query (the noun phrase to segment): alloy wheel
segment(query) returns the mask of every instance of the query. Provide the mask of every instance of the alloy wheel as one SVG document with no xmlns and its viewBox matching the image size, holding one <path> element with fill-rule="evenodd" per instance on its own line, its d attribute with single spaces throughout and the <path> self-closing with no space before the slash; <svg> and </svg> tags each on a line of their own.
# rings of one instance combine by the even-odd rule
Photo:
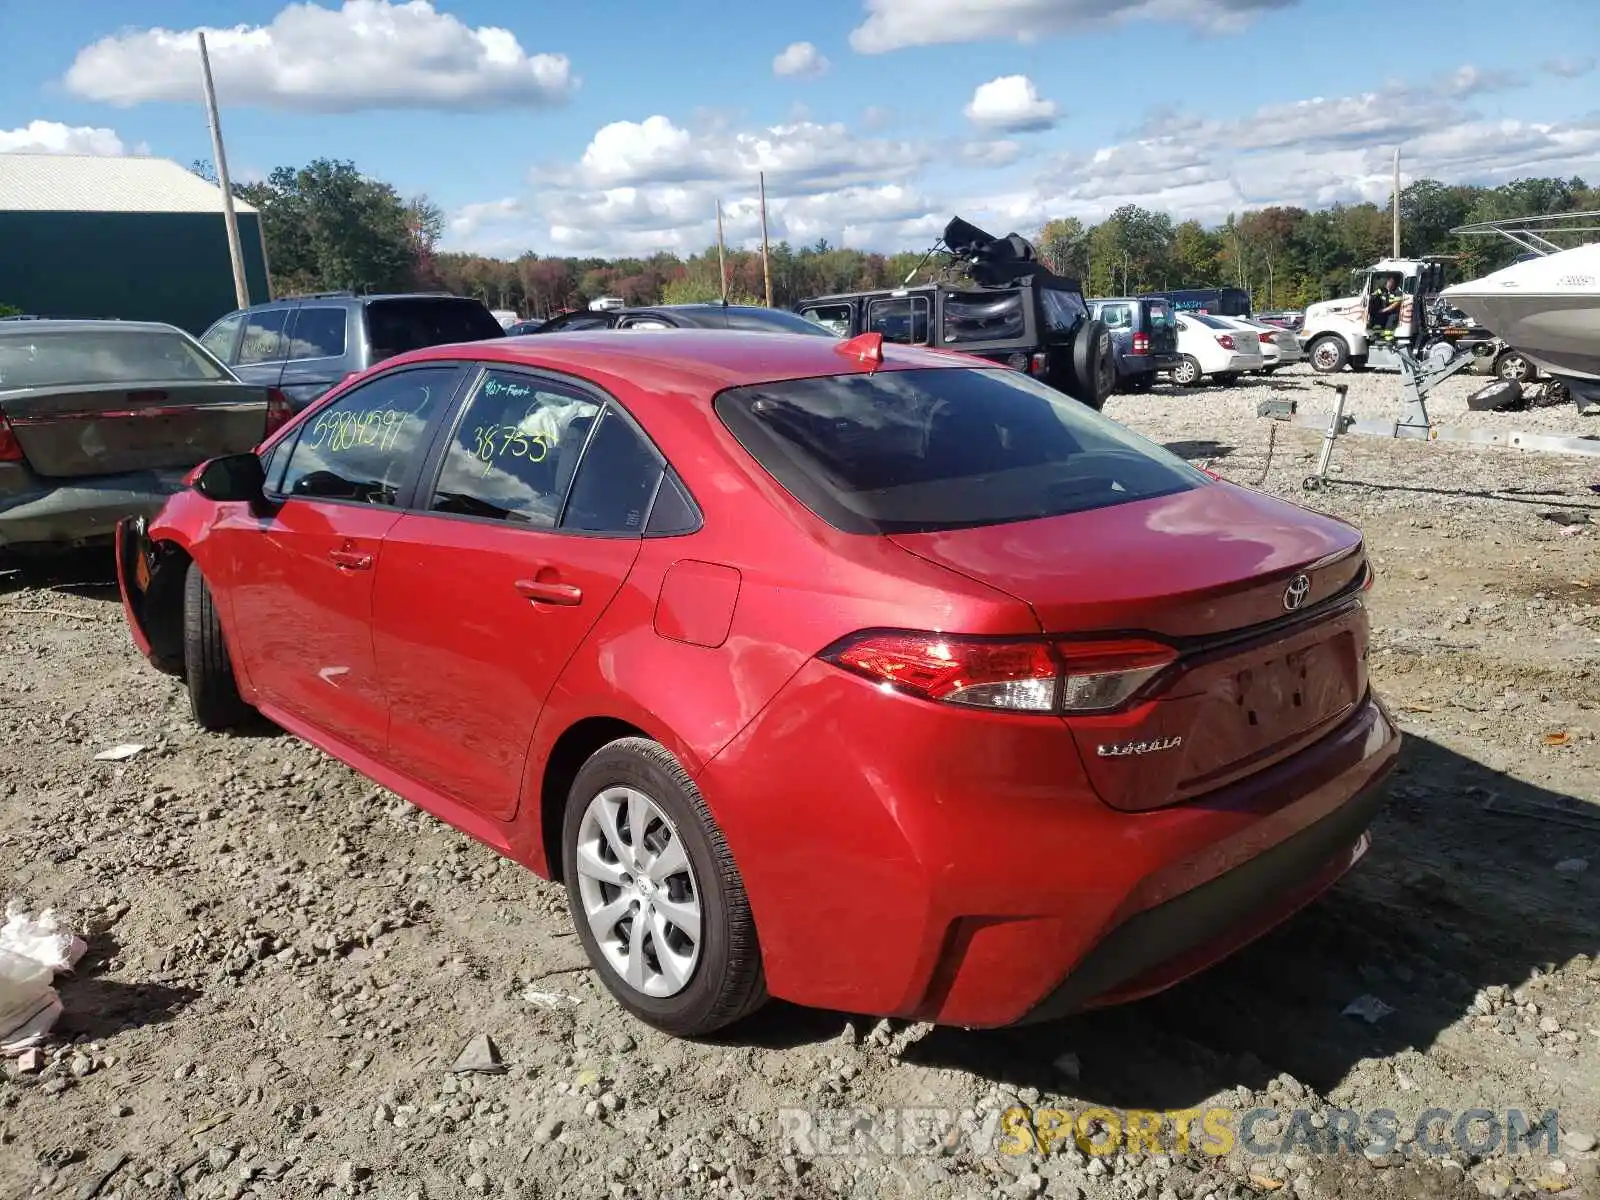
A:
<svg viewBox="0 0 1600 1200">
<path fill-rule="evenodd" d="M 667 998 L 687 987 L 699 962 L 703 927 L 700 889 L 683 840 L 665 811 L 645 791 L 616 785 L 600 792 L 588 803 L 579 826 L 576 865 L 583 912 L 603 959 L 630 988 L 646 997 Z"/>
</svg>

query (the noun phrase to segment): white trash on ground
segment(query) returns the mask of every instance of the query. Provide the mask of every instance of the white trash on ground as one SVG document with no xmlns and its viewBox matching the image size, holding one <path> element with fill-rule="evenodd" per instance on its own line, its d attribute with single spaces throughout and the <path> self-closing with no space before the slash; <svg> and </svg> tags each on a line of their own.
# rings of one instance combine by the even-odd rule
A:
<svg viewBox="0 0 1600 1200">
<path fill-rule="evenodd" d="M 52 910 L 46 909 L 35 919 L 13 905 L 7 905 L 7 921 L 0 928 L 0 1053 L 17 1053 L 43 1040 L 63 1010 L 52 981 L 57 972 L 72 970 L 87 948 L 85 941 L 59 925 Z"/>
</svg>

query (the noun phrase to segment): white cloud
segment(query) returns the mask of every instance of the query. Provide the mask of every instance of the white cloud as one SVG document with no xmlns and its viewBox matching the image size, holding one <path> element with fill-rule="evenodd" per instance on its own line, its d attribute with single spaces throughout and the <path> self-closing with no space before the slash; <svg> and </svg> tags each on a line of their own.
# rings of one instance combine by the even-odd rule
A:
<svg viewBox="0 0 1600 1200">
<path fill-rule="evenodd" d="M 1055 102 L 1042 98 L 1031 79 L 1024 75 L 1011 75 L 997 78 L 978 86 L 964 112 L 969 120 L 982 127 L 1009 132 L 1041 131 L 1052 127 L 1058 119 L 1059 111 Z"/>
<path fill-rule="evenodd" d="M 219 102 L 328 113 L 376 109 L 443 109 L 470 110 L 554 104 L 564 100 L 578 84 L 565 55 L 526 52 L 510 30 L 493 26 L 471 27 L 425 0 L 348 0 L 335 10 L 312 3 L 290 3 L 267 25 L 204 29 Z M 109 36 L 82 49 L 64 77 L 68 89 L 80 96 L 125 107 L 151 101 L 198 102 L 201 78 L 195 29 L 179 31 L 150 27 Z"/>
<path fill-rule="evenodd" d="M 1543 64 L 1543 70 L 1562 78 L 1577 78 L 1585 76 L 1596 68 L 1596 59 L 1592 56 L 1583 56 L 1559 57 L 1548 60 Z"/>
<path fill-rule="evenodd" d="M 1096 222 L 1126 203 L 1212 223 L 1246 209 L 1278 204 L 1315 208 L 1362 201 L 1388 203 L 1394 148 L 1403 146 L 1404 182 L 1426 175 L 1452 182 L 1492 184 L 1534 175 L 1592 175 L 1600 153 L 1600 116 L 1567 122 L 1484 119 L 1463 102 L 1461 90 L 1482 90 L 1489 75 L 1466 68 L 1404 86 L 1391 85 L 1363 94 L 1270 103 L 1231 121 L 1190 113 L 1152 111 L 1135 131 L 1074 153 L 1029 159 L 1019 141 L 998 134 L 920 141 L 894 139 L 837 124 L 798 121 L 756 129 L 740 128 L 724 113 L 679 125 L 664 115 L 610 125 L 598 131 L 578 161 L 533 172 L 529 195 L 470 206 L 452 215 L 452 247 L 513 256 L 526 250 L 574 256 L 701 252 L 714 243 L 716 202 L 722 200 L 728 244 L 752 248 L 760 244 L 756 172 L 766 171 L 771 237 L 801 246 L 818 240 L 889 252 L 927 247 L 951 215 L 959 214 L 996 233 L 1035 231 L 1046 218 L 1068 216 Z"/>
<path fill-rule="evenodd" d="M 831 65 L 828 59 L 824 57 L 813 43 L 802 41 L 793 43 L 774 58 L 773 63 L 774 74 L 781 77 L 793 77 L 807 79 L 816 78 L 826 73 Z"/>
<path fill-rule="evenodd" d="M 850 34 L 850 45 L 860 54 L 879 54 L 909 47 L 995 40 L 1031 41 L 1046 36 L 1069 34 L 1139 20 L 1184 22 L 1208 32 L 1234 32 L 1246 26 L 1263 13 L 1293 6 L 1298 0 L 866 0 L 867 19 Z"/>
<path fill-rule="evenodd" d="M 898 180 L 916 172 L 926 161 L 927 151 L 912 142 L 854 138 L 842 123 L 793 122 L 750 132 L 717 127 L 698 135 L 659 114 L 640 122 L 620 121 L 603 126 L 594 136 L 573 172 L 556 173 L 554 181 L 596 189 L 662 184 L 708 183 L 733 180 L 752 181 L 764 171 L 768 187 L 803 192 L 827 191 L 850 186 Z"/>
<path fill-rule="evenodd" d="M 114 129 L 84 126 L 74 127 L 55 121 L 35 120 L 24 126 L 10 130 L 0 130 L 0 152 L 23 152 L 80 155 L 119 156 L 130 153 Z M 142 145 L 136 152 L 144 151 Z"/>
</svg>

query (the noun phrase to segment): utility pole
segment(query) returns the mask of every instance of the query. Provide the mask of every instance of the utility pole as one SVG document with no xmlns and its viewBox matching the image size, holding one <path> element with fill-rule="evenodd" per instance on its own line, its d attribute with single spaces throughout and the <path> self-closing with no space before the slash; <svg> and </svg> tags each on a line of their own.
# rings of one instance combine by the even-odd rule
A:
<svg viewBox="0 0 1600 1200">
<path fill-rule="evenodd" d="M 773 303 L 768 232 L 767 213 L 764 184 L 764 171 L 758 174 L 759 181 L 762 235 L 762 258 L 765 296 L 764 303 L 769 309 Z"/>
<path fill-rule="evenodd" d="M 1400 147 L 1396 146 L 1394 156 L 1393 181 L 1393 206 L 1392 210 L 1393 230 L 1393 258 L 1398 259 L 1401 254 L 1400 178 Z"/>
<path fill-rule="evenodd" d="M 200 58 L 203 72 L 204 93 L 213 148 L 214 161 L 223 198 L 224 216 L 238 307 L 242 309 L 251 306 L 242 253 L 242 247 L 223 143 L 213 81 L 204 32 L 197 32 Z"/>
<path fill-rule="evenodd" d="M 723 227 L 722 207 L 719 199 L 717 203 L 717 231 L 719 266 L 719 282 L 722 301 L 726 306 L 728 296 L 728 284 L 726 268 Z"/>
</svg>

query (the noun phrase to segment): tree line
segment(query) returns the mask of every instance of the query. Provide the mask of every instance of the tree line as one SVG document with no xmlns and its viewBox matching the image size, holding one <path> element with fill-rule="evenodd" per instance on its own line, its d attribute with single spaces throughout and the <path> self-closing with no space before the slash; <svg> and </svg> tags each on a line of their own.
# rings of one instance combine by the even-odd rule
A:
<svg viewBox="0 0 1600 1200">
<path fill-rule="evenodd" d="M 233 191 L 260 210 L 275 294 L 348 288 L 355 291 L 442 290 L 479 297 L 492 307 L 540 317 L 605 296 L 619 296 L 628 304 L 679 303 L 718 299 L 722 295 L 717 247 L 686 258 L 664 251 L 646 258 L 544 257 L 530 251 L 512 260 L 437 250 L 444 214 L 426 197 L 405 197 L 389 184 L 361 174 L 352 162 L 320 159 L 300 168 L 278 168 L 264 181 L 235 185 Z M 1245 211 L 1212 226 L 1134 205 L 1123 205 L 1097 224 L 1059 217 L 1026 234 L 1053 271 L 1081 280 L 1087 295 L 1105 296 L 1182 287 L 1241 286 L 1260 310 L 1297 307 L 1350 292 L 1353 273 L 1388 255 L 1392 247 L 1391 209 L 1363 203 L 1312 210 L 1283 205 Z M 1521 178 L 1492 188 L 1422 179 L 1401 190 L 1402 252 L 1456 257 L 1451 279 L 1472 278 L 1509 263 L 1516 250 L 1500 238 L 1464 237 L 1448 232 L 1461 224 L 1514 217 L 1600 209 L 1600 191 L 1577 178 Z M 781 241 L 769 250 L 773 303 L 783 307 L 820 294 L 900 285 L 924 264 L 921 252 L 887 254 L 836 247 L 823 240 L 798 248 Z M 766 283 L 760 253 L 729 248 L 725 254 L 729 301 L 761 304 Z M 191 169 L 214 182 L 210 164 L 201 161 Z"/>
</svg>

